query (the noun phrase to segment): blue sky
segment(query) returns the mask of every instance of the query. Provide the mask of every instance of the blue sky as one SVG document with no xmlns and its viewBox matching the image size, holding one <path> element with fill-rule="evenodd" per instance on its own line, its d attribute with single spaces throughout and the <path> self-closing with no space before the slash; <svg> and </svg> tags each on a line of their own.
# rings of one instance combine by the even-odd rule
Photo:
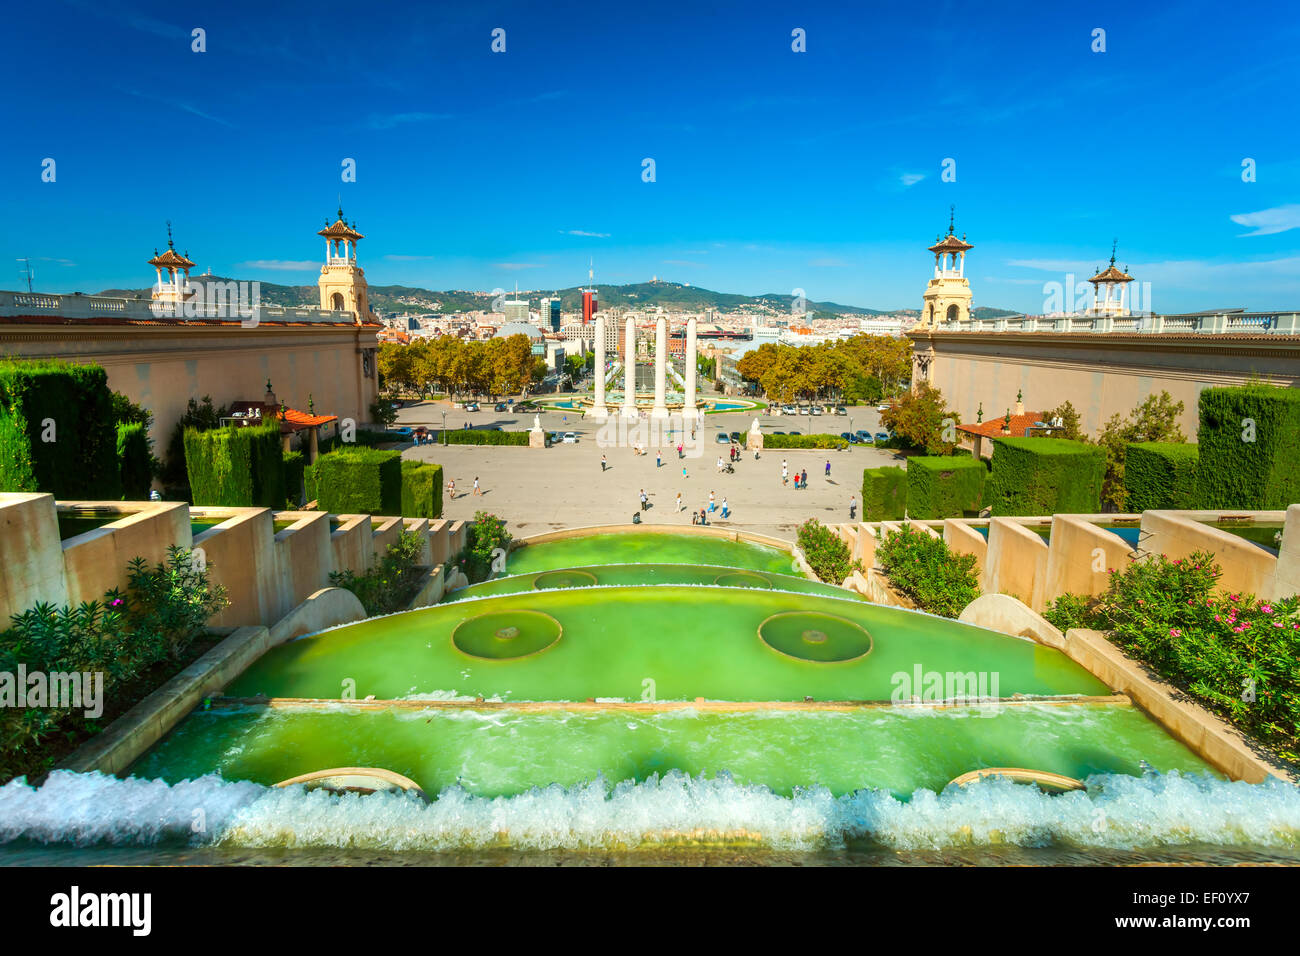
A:
<svg viewBox="0 0 1300 956">
<path fill-rule="evenodd" d="M 957 204 L 957 229 L 976 245 L 966 264 L 977 304 L 1041 312 L 1046 282 L 1090 275 L 1119 237 L 1119 264 L 1149 283 L 1156 310 L 1300 308 L 1300 135 L 1293 87 L 1300 70 L 1300 18 L 1295 5 L 1182 3 L 1175 13 L 1134 11 L 1129 3 L 973 4 L 662 3 L 438 4 L 152 4 L 97 0 L 51 0 L 6 11 L 7 53 L 0 61 L 6 146 L 0 153 L 1 288 L 19 288 L 17 256 L 32 256 L 39 290 L 88 292 L 152 282 L 148 260 L 172 219 L 178 243 L 205 271 L 293 284 L 314 283 L 324 244 L 315 234 L 339 201 L 367 238 L 359 246 L 369 281 L 439 288 L 547 288 L 580 284 L 594 256 L 598 282 L 668 279 L 749 295 L 803 288 L 809 298 L 882 308 L 916 308 L 933 263 L 926 250 Z M 191 52 L 193 27 L 205 29 L 207 52 Z M 356 183 L 340 181 L 343 159 L 356 159 Z M 792 29 L 806 30 L 807 53 L 792 52 Z M 490 51 L 496 27 L 506 30 L 506 53 Z M 956 160 L 956 182 L 940 181 L 944 159 Z M 1242 182 L 1243 159 L 1256 160 L 1256 182 Z M 1093 29 L 1105 29 L 1105 53 L 1092 53 Z M 41 182 L 43 159 L 55 159 L 55 182 Z M 642 182 L 643 159 L 654 159 L 656 182 Z"/>
</svg>

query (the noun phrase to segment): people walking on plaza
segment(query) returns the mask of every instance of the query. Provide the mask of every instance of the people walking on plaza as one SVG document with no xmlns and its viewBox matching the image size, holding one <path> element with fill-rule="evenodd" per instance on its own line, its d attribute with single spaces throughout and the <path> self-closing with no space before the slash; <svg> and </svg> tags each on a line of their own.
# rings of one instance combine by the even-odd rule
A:
<svg viewBox="0 0 1300 956">
<path fill-rule="evenodd" d="M 662 465 L 661 458 L 661 452 L 657 450 L 656 453 L 656 468 L 658 469 Z"/>
<path fill-rule="evenodd" d="M 705 509 L 701 508 L 699 515 L 699 523 L 702 525 L 708 525 L 707 515 Z"/>
<path fill-rule="evenodd" d="M 455 481 L 453 479 L 448 481 L 447 486 L 447 491 L 449 500 L 454 500 L 455 496 Z"/>
<path fill-rule="evenodd" d="M 730 514 L 727 498 L 723 495 L 721 507 L 721 517 L 728 518 Z"/>
<path fill-rule="evenodd" d="M 602 453 L 601 460 L 601 467 L 602 473 L 606 471 L 607 467 L 607 460 L 606 456 Z"/>
<path fill-rule="evenodd" d="M 713 491 L 710 491 L 709 496 L 709 501 L 708 510 L 710 513 L 716 510 L 715 496 Z"/>
<path fill-rule="evenodd" d="M 717 460 L 717 470 L 719 473 L 723 470 L 724 464 L 723 458 L 720 455 Z"/>
<path fill-rule="evenodd" d="M 685 465 L 683 465 L 682 472 L 682 477 L 684 480 L 687 479 L 687 469 Z"/>
<path fill-rule="evenodd" d="M 692 510 L 692 525 L 699 525 L 702 512 L 698 513 Z"/>
<path fill-rule="evenodd" d="M 676 505 L 675 510 L 678 514 L 685 507 L 682 501 L 682 497 L 680 492 L 678 492 L 676 498 Z"/>
<path fill-rule="evenodd" d="M 781 469 L 782 467 L 782 480 L 783 484 L 788 484 L 788 469 L 787 462 L 783 459 Z"/>
<path fill-rule="evenodd" d="M 831 470 L 831 463 L 828 459 L 825 465 L 825 476 L 828 480 L 830 478 Z"/>
<path fill-rule="evenodd" d="M 473 482 L 473 495 L 477 496 L 481 496 L 482 493 L 480 488 L 479 481 L 478 477 L 476 475 Z"/>
<path fill-rule="evenodd" d="M 806 468 L 802 470 L 801 477 L 801 487 L 806 490 L 807 482 L 808 478 Z"/>
<path fill-rule="evenodd" d="M 851 521 L 856 519 L 856 513 L 857 505 L 855 496 L 851 496 L 849 508 L 849 516 Z"/>
<path fill-rule="evenodd" d="M 794 489 L 799 491 L 800 485 L 800 474 L 796 471 L 794 475 Z"/>
<path fill-rule="evenodd" d="M 646 512 L 648 505 L 648 499 L 646 494 L 643 488 L 640 493 L 640 500 L 641 510 Z"/>
<path fill-rule="evenodd" d="M 679 460 L 680 460 L 684 457 L 683 452 L 683 444 L 679 442 L 677 446 L 677 452 Z"/>
</svg>

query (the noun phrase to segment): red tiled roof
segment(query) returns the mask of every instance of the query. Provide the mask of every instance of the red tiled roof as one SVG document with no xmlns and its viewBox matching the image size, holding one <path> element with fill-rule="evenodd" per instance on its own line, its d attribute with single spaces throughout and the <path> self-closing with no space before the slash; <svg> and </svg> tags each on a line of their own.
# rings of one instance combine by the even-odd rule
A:
<svg viewBox="0 0 1300 956">
<path fill-rule="evenodd" d="M 957 430 L 989 437 L 1000 437 L 1004 435 L 1002 430 L 1006 420 L 1004 416 L 990 419 L 980 423 L 959 425 Z M 1044 420 L 1042 412 L 1019 414 L 1010 417 L 1010 437 L 1023 437 L 1027 428 L 1032 426 L 1036 423 Z"/>
<path fill-rule="evenodd" d="M 326 424 L 338 420 L 336 416 L 328 416 L 312 415 L 292 408 L 288 408 L 284 411 L 282 420 L 298 429 Z"/>
</svg>

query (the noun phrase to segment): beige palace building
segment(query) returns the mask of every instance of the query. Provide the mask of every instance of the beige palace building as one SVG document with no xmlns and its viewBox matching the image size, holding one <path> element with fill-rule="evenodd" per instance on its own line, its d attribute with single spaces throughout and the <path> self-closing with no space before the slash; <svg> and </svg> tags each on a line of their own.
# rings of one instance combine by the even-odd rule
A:
<svg viewBox="0 0 1300 956">
<path fill-rule="evenodd" d="M 316 410 L 365 423 L 377 391 L 377 333 L 381 325 L 370 309 L 366 280 L 356 258 L 356 243 L 364 237 L 344 222 L 341 208 L 336 221 L 317 233 L 327 240 L 327 254 L 319 279 L 319 307 L 281 307 L 260 305 L 255 283 L 213 282 L 189 278 L 195 262 L 176 251 L 169 236 L 168 249 L 148 262 L 156 268 L 157 282 L 149 300 L 65 294 L 0 292 L 0 356 L 23 358 L 48 358 L 97 363 L 107 370 L 109 386 L 153 411 L 155 447 L 162 446 L 190 400 L 209 395 L 218 406 L 241 400 L 261 400 L 270 380 L 278 397 L 291 407 L 306 408 L 310 399 Z"/>
<path fill-rule="evenodd" d="M 908 334 L 914 345 L 913 384 L 925 381 L 938 388 L 963 422 L 975 421 L 980 405 L 990 417 L 1016 406 L 1020 395 L 1026 407 L 1047 410 L 1070 400 L 1080 415 L 1082 429 L 1094 435 L 1113 414 L 1125 415 L 1150 395 L 1165 391 L 1185 405 L 1180 425 L 1192 439 L 1197 432 L 1199 392 L 1206 387 L 1243 384 L 1255 378 L 1288 387 L 1300 387 L 1300 315 L 1295 312 L 1251 313 L 1240 310 L 1211 313 L 1171 314 L 1135 313 L 1128 306 L 1124 287 L 1134 278 L 1116 267 L 1113 252 L 1110 265 L 1088 280 L 1094 288 L 1092 306 L 1081 313 L 977 319 L 971 315 L 971 290 L 964 274 L 964 257 L 973 246 L 955 237 L 950 223 L 949 234 L 929 248 L 936 256 L 935 273 L 924 292 L 921 321 Z"/>
</svg>

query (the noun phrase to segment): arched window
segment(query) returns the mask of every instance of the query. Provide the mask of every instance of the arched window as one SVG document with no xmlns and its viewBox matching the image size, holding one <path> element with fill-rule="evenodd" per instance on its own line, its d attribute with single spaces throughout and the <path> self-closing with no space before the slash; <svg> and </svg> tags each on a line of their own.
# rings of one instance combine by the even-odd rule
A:
<svg viewBox="0 0 1300 956">
<path fill-rule="evenodd" d="M 959 305 L 953 304 L 948 307 L 946 315 L 946 321 L 950 323 L 957 323 L 959 316 Z"/>
<path fill-rule="evenodd" d="M 331 298 L 331 307 L 333 310 L 340 311 L 345 310 L 345 304 L 343 295 L 336 291 Z"/>
</svg>

